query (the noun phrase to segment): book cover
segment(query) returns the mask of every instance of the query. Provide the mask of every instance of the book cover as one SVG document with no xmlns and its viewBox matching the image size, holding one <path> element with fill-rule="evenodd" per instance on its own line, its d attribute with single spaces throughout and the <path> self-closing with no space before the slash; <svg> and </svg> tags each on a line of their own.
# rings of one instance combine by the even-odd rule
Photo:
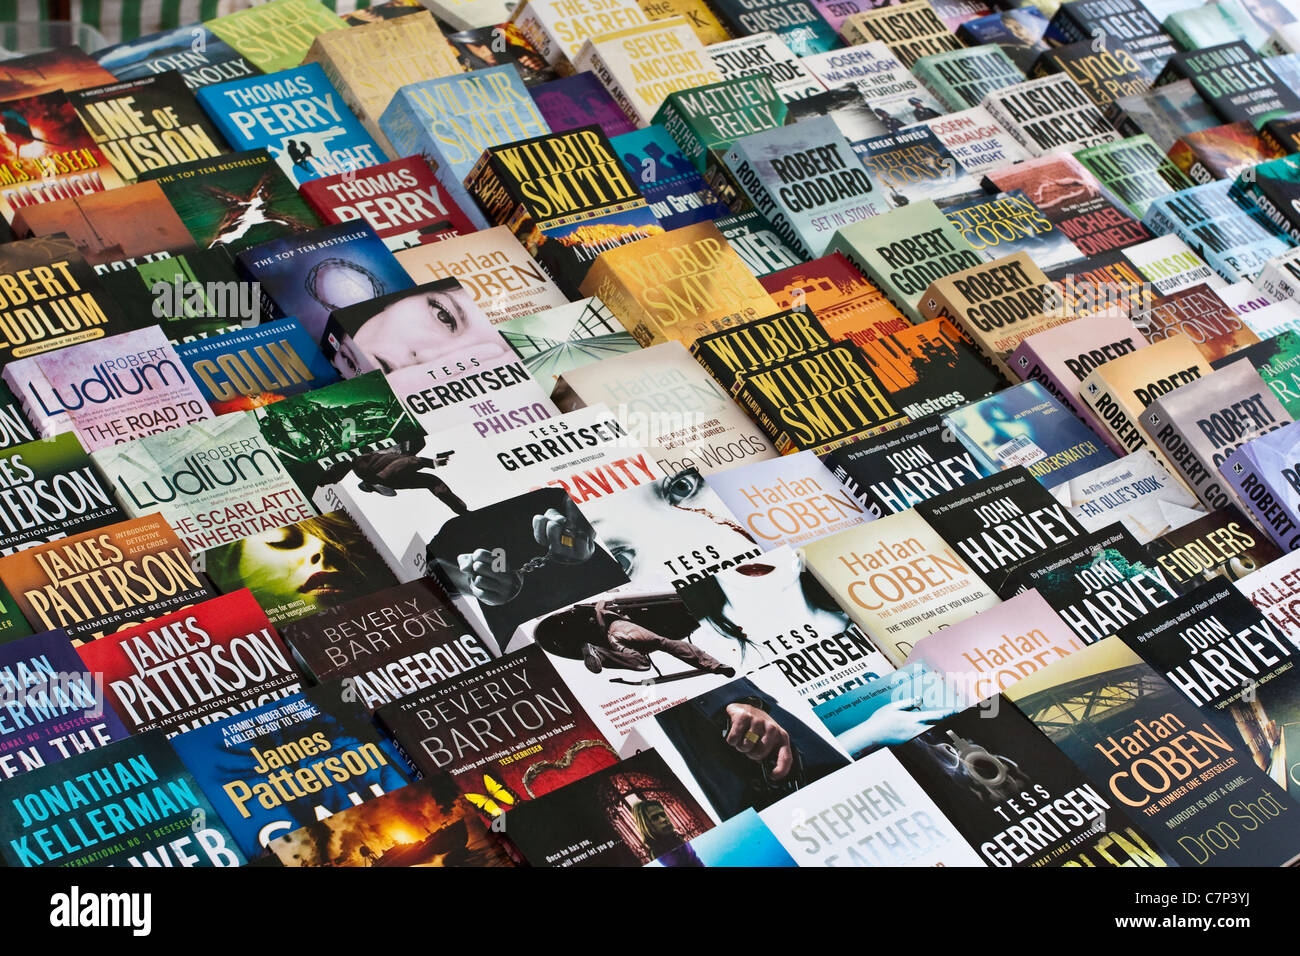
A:
<svg viewBox="0 0 1300 956">
<path fill-rule="evenodd" d="M 17 211 L 28 206 L 116 188 L 124 182 L 80 120 L 68 95 L 60 90 L 48 93 L 3 101 L 4 130 L 0 135 L 0 214 L 11 223 Z"/>
<path fill-rule="evenodd" d="M 173 256 L 163 256 L 98 274 L 99 282 L 115 302 L 129 315 L 148 315 L 155 319 L 173 345 L 179 345 L 211 336 L 256 326 L 261 315 L 260 291 L 251 283 L 240 281 L 224 249 L 192 249 Z"/>
<path fill-rule="evenodd" d="M 213 418 L 212 411 L 171 344 L 157 325 L 40 354 L 22 362 L 9 378 L 15 384 L 25 384 L 21 399 L 38 429 L 52 419 L 66 421 L 88 453 Z"/>
<path fill-rule="evenodd" d="M 527 0 L 516 5 L 509 19 L 547 63 L 563 76 L 575 72 L 572 62 L 588 36 L 613 32 L 649 23 L 650 19 L 639 4 L 631 0 L 615 0 L 606 4 L 584 0 L 574 3 L 563 0 Z"/>
<path fill-rule="evenodd" d="M 1108 45 L 1114 37 L 1152 76 L 1159 73 L 1170 56 L 1180 51 L 1173 38 L 1162 28 L 1160 19 L 1139 0 L 1071 0 L 1062 5 L 1050 21 L 1050 28 L 1073 45 L 1100 35 L 1105 37 Z"/>
<path fill-rule="evenodd" d="M 958 439 L 996 471 L 1022 464 L 1044 487 L 1051 488 L 1115 460 L 1115 456 L 1093 431 L 1038 382 L 1028 381 L 946 414 L 943 420 Z"/>
<path fill-rule="evenodd" d="M 1075 156 L 1124 206 L 1135 218 L 1142 219 L 1153 200 L 1194 185 L 1180 169 L 1176 167 L 1150 137 L 1143 134 L 1105 143 L 1076 151 Z"/>
<path fill-rule="evenodd" d="M 837 229 L 827 251 L 841 253 L 883 291 L 912 322 L 925 321 L 920 305 L 931 283 L 945 276 L 980 264 L 983 260 L 932 201 L 925 201 L 886 211 L 883 215 L 871 217 Z"/>
<path fill-rule="evenodd" d="M 396 584 L 359 528 L 346 515 L 331 512 L 237 539 L 198 553 L 194 558 L 218 593 L 227 594 L 248 588 L 273 625 L 281 626 Z"/>
<path fill-rule="evenodd" d="M 760 680 L 778 670 L 789 686 L 777 696 L 788 696 L 790 687 L 811 706 L 829 700 L 890 672 L 893 668 L 884 655 L 839 606 L 791 548 L 783 546 L 684 587 L 679 593 L 690 613 L 699 620 L 702 633 L 695 638 L 723 648 L 730 643 L 736 649 L 726 658 L 734 663 L 738 672 Z"/>
<path fill-rule="evenodd" d="M 1156 75 L 1131 53 L 1126 44 L 1103 35 L 1094 38 L 1083 40 L 1055 48 L 1041 55 L 1034 68 L 1033 75 L 1042 76 L 1059 73 L 1070 76 L 1099 108 L 1106 113 L 1118 97 L 1142 94 L 1149 90 Z"/>
<path fill-rule="evenodd" d="M 1217 272 L 1210 267 L 1181 239 L 1173 234 L 1167 234 L 1124 248 L 1123 255 L 1153 287 L 1159 295 L 1168 295 L 1203 283 L 1216 290 L 1227 284 Z"/>
<path fill-rule="evenodd" d="M 567 297 L 576 298 L 593 293 L 580 292 L 599 255 L 664 232 L 606 136 L 594 125 L 567 132 L 548 134 L 499 146 L 489 146 L 466 178 L 466 186 L 492 224 L 506 224 Z"/>
<path fill-rule="evenodd" d="M 336 812 L 405 786 L 415 777 L 392 744 L 380 736 L 361 705 L 350 700 L 341 684 L 324 685 L 180 734 L 171 741 L 176 752 L 198 782 L 244 854 L 251 858 L 262 854 L 270 841 Z"/>
<path fill-rule="evenodd" d="M 759 279 L 780 310 L 809 309 L 833 340 L 850 340 L 861 347 L 891 334 L 905 331 L 911 324 L 877 287 L 852 265 L 842 253 L 836 252 L 800 265 L 770 273 Z"/>
<path fill-rule="evenodd" d="M 1150 342 L 1158 342 L 1171 335 L 1182 334 L 1191 340 L 1208 362 L 1213 363 L 1234 354 L 1237 349 L 1260 341 L 1252 329 L 1237 316 L 1207 284 L 1200 283 L 1154 298 L 1148 308 L 1134 315 L 1134 322 Z"/>
<path fill-rule="evenodd" d="M 1098 531 L 1117 521 L 1141 544 L 1146 544 L 1158 537 L 1202 516 L 1205 512 L 1197 499 L 1152 456 L 1142 451 L 1135 451 L 1108 465 L 1100 467 L 1054 489 L 1054 494 L 1068 505 L 1071 515 L 1089 531 Z"/>
<path fill-rule="evenodd" d="M 731 33 L 737 37 L 771 30 L 798 56 L 802 57 L 831 50 L 840 46 L 840 40 L 836 33 L 811 3 L 800 0 L 790 4 L 781 0 L 752 0 L 745 2 L 738 0 L 712 0 L 711 5 Z"/>
<path fill-rule="evenodd" d="M 1294 418 L 1300 413 L 1300 354 L 1300 332 L 1286 330 L 1252 345 L 1248 345 L 1226 356 L 1217 363 L 1215 367 L 1244 358 L 1249 360 L 1261 377 L 1270 387 L 1287 412 Z"/>
<path fill-rule="evenodd" d="M 813 70 L 809 55 L 797 55 L 783 37 L 769 30 L 763 30 L 708 44 L 706 51 L 723 80 L 744 77 L 765 76 L 770 79 L 780 98 L 787 103 L 793 103 L 823 92 L 825 87 Z"/>
<path fill-rule="evenodd" d="M 463 68 L 452 45 L 440 31 L 432 15 L 421 11 L 397 19 L 385 20 L 342 31 L 326 31 L 318 33 L 302 63 L 320 65 L 328 82 L 383 154 L 371 163 L 399 158 L 380 130 L 379 118 L 400 87 L 429 78 L 459 74 Z M 337 154 L 339 144 L 335 142 L 331 151 L 344 170 L 367 164 L 349 163 Z M 329 94 L 329 87 L 319 87 L 324 94 Z M 344 114 L 343 119 L 351 124 L 351 117 Z"/>
<path fill-rule="evenodd" d="M 413 420 L 429 434 L 471 421 L 483 435 L 549 419 L 556 408 L 486 316 L 473 303 L 470 292 L 453 277 L 367 300 L 332 312 L 323 335 L 326 352 L 345 377 L 352 378 L 370 372 L 380 373 Z"/>
<path fill-rule="evenodd" d="M 13 867 L 137 866 L 142 867 L 238 867 L 246 860 L 231 830 L 222 824 L 211 800 L 159 731 L 115 742 L 25 774 L 15 780 L 0 782 L 0 798 L 17 810 L 0 821 L 0 855 Z"/>
<path fill-rule="evenodd" d="M 295 69 L 278 71 L 265 76 L 202 87 L 194 96 L 234 149 L 244 152 L 264 148 L 295 187 L 312 179 L 379 164 L 387 157 L 357 119 L 318 63 L 310 63 Z"/>
<path fill-rule="evenodd" d="M 1000 696 L 943 720 L 910 741 L 890 749 L 987 863 L 999 867 L 1091 866 L 1104 867 L 1135 865 L 1164 867 L 1170 860 L 1122 808 L 1122 801 L 1112 801 L 1008 699 Z"/>
<path fill-rule="evenodd" d="M 791 795 L 759 814 L 799 866 L 874 867 L 926 866 L 971 867 L 986 865 L 918 782 L 889 750 L 872 753 L 855 763 L 852 774 L 835 774 Z M 864 817 L 855 817 L 850 825 L 831 828 L 822 824 L 826 814 L 836 815 L 836 807 L 847 807 L 859 799 L 881 808 Z"/>
<path fill-rule="evenodd" d="M 220 247 L 232 258 L 242 250 L 278 238 L 315 229 L 320 221 L 298 194 L 292 182 L 264 150 L 254 150 L 147 172 L 141 178 L 156 180 L 200 249 Z"/>
<path fill-rule="evenodd" d="M 754 277 L 761 277 L 771 272 L 797 265 L 803 260 L 789 246 L 785 244 L 770 223 L 755 210 L 751 208 L 744 212 L 717 219 L 715 224 L 733 250 L 739 255 Z"/>
<path fill-rule="evenodd" d="M 500 65 L 512 65 L 517 70 L 526 86 L 530 87 L 555 80 L 557 73 L 541 56 L 529 40 L 514 24 L 507 22 L 465 29 L 444 34 L 456 52 L 462 68 L 468 72 Z"/>
<path fill-rule="evenodd" d="M 895 52 L 884 41 L 873 40 L 842 49 L 805 58 L 805 63 L 829 90 L 840 93 L 853 90 L 860 94 L 856 102 L 850 97 L 845 102 L 828 95 L 808 98 L 809 107 L 814 100 L 825 104 L 814 112 L 824 115 L 827 107 L 836 114 L 837 125 L 851 119 L 854 125 L 870 125 L 873 130 L 859 135 L 843 128 L 844 135 L 851 141 L 869 135 L 898 132 L 902 127 L 943 115 L 943 107 L 916 78 Z M 850 116 L 841 116 L 841 110 L 848 108 Z M 799 120 L 810 118 L 800 115 Z"/>
<path fill-rule="evenodd" d="M 276 452 L 293 480 L 309 499 L 313 499 L 318 488 L 335 480 L 334 473 L 348 468 L 352 460 L 358 457 L 397 448 L 405 442 L 421 442 L 425 432 L 406 412 L 381 372 L 374 371 L 252 410 L 265 440 Z"/>
<path fill-rule="evenodd" d="M 922 122 L 935 134 L 965 171 L 972 176 L 981 176 L 988 172 L 1029 160 L 1031 156 L 1016 139 L 981 106 L 976 106 Z"/>
<path fill-rule="evenodd" d="M 299 187 L 302 197 L 325 225 L 364 219 L 392 251 L 469 235 L 476 228 L 438 180 L 428 162 L 421 156 L 411 156 L 393 161 L 310 180 Z"/>
<path fill-rule="evenodd" d="M 777 456 L 769 439 L 740 410 L 720 385 L 693 359 L 680 342 L 670 341 L 574 369 L 559 378 L 553 394 L 557 406 L 564 412 L 599 403 L 611 409 L 637 445 L 647 450 L 665 478 L 689 468 L 708 475 Z"/>
<path fill-rule="evenodd" d="M 1028 76 L 1038 57 L 1050 48 L 1044 37 L 1049 26 L 1049 20 L 1033 5 L 1002 10 L 964 22 L 956 31 L 958 38 L 969 46 L 995 44 L 1002 48 L 1009 58 Z"/>
<path fill-rule="evenodd" d="M 1119 97 L 1106 111 L 1107 117 L 1123 136 L 1147 134 L 1166 152 L 1172 149 L 1180 138 L 1191 133 L 1221 125 L 1221 121 L 1189 79 L 1159 84 L 1143 94 Z"/>
<path fill-rule="evenodd" d="M 1215 126 L 1185 134 L 1168 150 L 1169 157 L 1194 183 L 1205 184 L 1218 180 L 1232 180 L 1247 168 L 1282 157 L 1286 153 L 1279 145 L 1269 141 L 1249 123 L 1243 121 Z"/>
<path fill-rule="evenodd" d="M 517 627 L 525 622 L 629 582 L 618 560 L 609 552 L 575 502 L 562 488 L 539 488 L 454 517 L 443 523 L 426 546 L 427 563 L 437 574 L 456 606 L 495 653 L 511 650 Z"/>
<path fill-rule="evenodd" d="M 1282 553 L 1267 536 L 1260 532 L 1237 505 L 1227 505 L 1165 533 L 1147 544 L 1148 551 L 1182 593 L 1218 576 L 1234 582 L 1280 558 Z"/>
<path fill-rule="evenodd" d="M 1025 250 L 1043 270 L 1084 259 L 1082 251 L 1020 189 L 953 201 L 944 205 L 945 214 L 971 246 L 987 260 L 991 260 Z"/>
<path fill-rule="evenodd" d="M 226 140 L 197 106 L 186 82 L 178 72 L 169 71 L 69 93 L 69 97 L 83 125 L 125 183 L 134 183 L 141 171 L 217 156 L 230 150 Z"/>
<path fill-rule="evenodd" d="M 813 541 L 803 547 L 808 566 L 826 590 L 894 665 L 900 667 L 918 640 L 1000 603 L 995 593 L 986 586 L 959 551 L 945 541 L 915 508 Z"/>
<path fill-rule="evenodd" d="M 530 86 L 529 91 L 538 109 L 552 132 L 563 132 L 594 124 L 599 126 L 608 138 L 635 131 L 638 125 L 621 108 L 594 73 L 585 71 L 537 85 Z"/>
<path fill-rule="evenodd" d="M 112 707 L 106 706 L 102 691 L 94 685 L 66 634 L 56 630 L 22 637 L 9 634 L 0 646 L 0 684 L 5 690 L 6 719 L 0 730 L 0 779 L 10 779 L 126 738 L 129 733 Z"/>
<path fill-rule="evenodd" d="M 1295 599 L 1300 592 L 1300 578 L 1296 576 L 1297 563 L 1300 559 L 1295 552 L 1291 552 L 1262 567 L 1237 579 L 1233 585 L 1296 646 L 1300 646 L 1300 617 L 1297 613 L 1298 607 Z"/>
<path fill-rule="evenodd" d="M 843 136 L 851 142 L 880 135 L 903 128 L 915 120 L 914 116 L 906 114 L 907 101 L 901 98 L 883 100 L 880 112 L 875 111 L 857 82 L 849 81 L 843 86 L 787 103 L 786 126 L 816 117 L 830 117 Z M 932 107 L 924 105 L 931 97 L 922 90 L 917 96 L 924 114 L 928 115 L 941 109 L 936 100 Z M 893 63 L 898 61 L 884 48 Z"/>
<path fill-rule="evenodd" d="M 79 649 L 83 665 L 103 687 L 104 697 L 133 735 L 161 729 L 168 739 L 191 729 L 231 717 L 300 692 L 301 679 L 290 654 L 250 592 L 243 590 L 205 601 L 105 637 Z"/>
<path fill-rule="evenodd" d="M 773 668 L 765 668 L 638 721 L 620 751 L 626 756 L 650 750 L 658 754 L 715 820 L 725 821 L 746 810 L 763 810 L 790 794 L 848 766 L 851 761 L 789 682 Z M 761 738 L 751 744 L 744 735 L 749 727 Z M 784 733 L 782 737 L 770 729 L 774 725 Z M 771 732 L 775 740 L 761 739 Z"/>
<path fill-rule="evenodd" d="M 653 867 L 796 867 L 795 861 L 752 808 L 739 814 L 646 865 Z"/>
<path fill-rule="evenodd" d="M 335 310 L 396 291 L 408 289 L 414 284 L 405 270 L 366 222 L 346 222 L 266 241 L 238 253 L 235 262 L 240 275 L 259 284 L 265 316 L 273 318 L 294 317 L 314 340 L 322 342 L 329 315 Z"/>
<path fill-rule="evenodd" d="M 293 68 L 302 62 L 315 38 L 322 32 L 346 29 L 346 23 L 329 8 L 316 0 L 270 0 L 255 7 L 238 10 L 205 22 L 203 26 L 227 43 L 261 70 L 268 73 Z"/>
<path fill-rule="evenodd" d="M 553 390 L 560 376 L 571 370 L 614 356 L 638 350 L 639 344 L 597 297 L 588 298 L 544 309 L 530 314 L 508 319 L 496 326 L 508 344 L 522 360 L 529 373 L 543 388 Z"/>
<path fill-rule="evenodd" d="M 856 221 L 876 216 L 890 208 L 881 185 L 874 181 L 831 119 L 820 116 L 790 127 L 753 134 L 734 141 L 726 155 L 726 162 L 745 193 L 789 245 L 807 259 L 825 255 L 837 229 Z"/>
<path fill-rule="evenodd" d="M 919 503 L 916 507 L 918 513 L 970 566 L 989 588 L 999 593 L 1014 566 L 1063 544 L 1085 533 L 1083 528 L 1057 500 L 1021 466 L 1015 466 L 997 474 Z"/>
<path fill-rule="evenodd" d="M 905 66 L 911 69 L 922 56 L 961 49 L 964 45 L 939 17 L 929 0 L 905 0 L 905 2 L 868 10 L 848 16 L 838 31 L 850 46 L 877 40 L 886 43 Z"/>
<path fill-rule="evenodd" d="M 258 75 L 261 70 L 201 24 L 189 24 L 102 48 L 92 55 L 98 64 L 119 80 L 136 80 L 172 71 L 179 73 L 189 90 L 193 90 L 205 85 Z"/>
<path fill-rule="evenodd" d="M 557 791 L 523 803 L 510 812 L 508 838 L 532 867 L 587 867 L 642 866 L 678 848 L 713 827 L 711 818 L 653 750 L 629 757 Z"/>
<path fill-rule="evenodd" d="M 888 394 L 892 403 L 913 420 L 931 414 L 958 407 L 983 398 L 1001 387 L 1002 379 L 983 362 L 967 337 L 943 320 L 935 319 L 865 342 L 856 337 L 852 339 Z"/>
<path fill-rule="evenodd" d="M 500 844 L 473 811 L 457 802 L 455 789 L 444 776 L 420 780 L 302 826 L 269 842 L 268 849 L 284 867 L 501 867 L 514 865 Z"/>
<path fill-rule="evenodd" d="M 1257 208 L 1278 231 L 1290 237 L 1291 241 L 1300 241 L 1300 216 L 1293 203 L 1300 194 L 1300 162 L 1289 156 L 1263 162 L 1243 169 L 1236 177 L 1232 193 L 1234 197 L 1245 198 Z"/>
<path fill-rule="evenodd" d="M 1242 42 L 1243 46 L 1253 51 L 1261 48 L 1268 40 L 1268 31 L 1256 21 L 1244 3 L 1233 0 L 1220 1 L 1173 12 L 1164 22 L 1165 28 L 1185 50 L 1192 51 L 1222 43 L 1225 37 Z"/>
<path fill-rule="evenodd" d="M 61 627 L 77 645 L 213 596 L 211 591 L 191 566 L 191 555 L 161 515 L 154 514 L 108 525 L 29 548 L 0 558 L 0 580 L 10 593 L 18 610 L 39 632 Z"/>
<path fill-rule="evenodd" d="M 449 777 L 456 792 L 455 803 L 488 824 L 503 816 L 507 835 L 514 825 L 514 813 L 530 802 L 617 764 L 618 757 L 573 693 L 560 678 L 539 647 L 529 646 L 383 706 L 375 716 L 425 778 Z"/>
<path fill-rule="evenodd" d="M 9 554 L 42 543 L 121 521 L 125 516 L 74 434 L 63 433 L 40 440 L 14 444 L 0 451 L 0 472 L 4 474 L 3 488 L 0 492 L 0 553 Z"/>
<path fill-rule="evenodd" d="M 582 283 L 581 294 L 599 298 L 643 347 L 675 340 L 689 346 L 704 334 L 733 327 L 777 311 L 775 304 L 714 224 L 698 223 L 604 251 L 595 260 Z"/>
<path fill-rule="evenodd" d="M 1296 298 L 1300 288 L 1300 249 L 1293 249 L 1269 260 L 1256 278 L 1255 285 L 1260 292 L 1275 302 Z"/>
<path fill-rule="evenodd" d="M 911 65 L 912 72 L 949 110 L 958 111 L 978 107 L 987 93 L 1000 88 L 1025 82 L 1025 75 L 998 45 L 983 44 L 975 47 L 966 47 L 931 53 L 922 56 Z"/>
<path fill-rule="evenodd" d="M 251 412 L 234 412 L 203 422 L 104 447 L 91 456 L 127 514 L 133 518 L 158 511 L 167 520 L 188 550 L 195 553 L 252 535 L 265 533 L 316 514 L 259 428 Z"/>
<path fill-rule="evenodd" d="M 1245 43 L 1239 40 L 1223 42 L 1224 33 L 1220 33 L 1208 44 L 1187 45 L 1187 51 L 1171 56 L 1156 82 L 1157 86 L 1183 79 L 1189 80 L 1221 123 L 1248 122 L 1257 129 L 1270 119 L 1300 110 L 1300 95 L 1265 67 L 1263 60 Z"/>
<path fill-rule="evenodd" d="M 295 319 L 283 319 L 248 328 L 240 328 L 177 346 L 175 350 L 216 415 L 247 410 L 339 381 L 338 374 L 325 358 L 320 349 Z"/>
<path fill-rule="evenodd" d="M 1114 314 L 1091 315 L 1086 322 L 1072 322 L 1030 336 L 1021 342 L 1008 360 L 1009 368 L 1025 382 L 1035 382 L 1073 413 L 1091 425 L 1091 409 L 1080 400 L 1079 389 L 1092 370 L 1118 357 L 1130 354 L 1147 345 L 1147 340 L 1128 317 Z M 1117 453 L 1123 450 L 1101 423 L 1096 423 L 1094 429 L 1099 437 Z"/>
<path fill-rule="evenodd" d="M 1055 74 L 990 92 L 981 104 L 1034 156 L 1076 152 L 1081 149 L 1121 139 L 1118 134 L 1093 102 L 1073 79 L 1065 74 Z"/>
<path fill-rule="evenodd" d="M 1069 629 L 1079 639 L 1075 648 L 1100 641 L 1147 615 L 1159 613 L 1179 597 L 1181 592 L 1171 577 L 1122 526 L 1113 525 L 1079 537 L 1017 566 L 1001 591 L 1004 597 L 1011 593 L 1039 595 Z"/>
<path fill-rule="evenodd" d="M 908 129 L 853 142 L 852 147 L 863 166 L 884 191 L 887 204 L 895 207 L 926 199 L 944 204 L 980 193 L 978 181 L 962 168 L 943 143 L 928 127 L 921 124 Z"/>
<path fill-rule="evenodd" d="M 866 509 L 811 451 L 805 451 L 768 460 L 739 465 L 710 475 L 708 483 L 759 545 L 768 552 L 784 547 L 793 548 L 815 539 L 871 520 L 876 516 Z"/>
<path fill-rule="evenodd" d="M 654 216 L 667 231 L 700 222 L 715 220 L 729 214 L 729 208 L 695 168 L 663 127 L 657 125 L 611 137 L 611 144 L 620 158 L 627 173 L 636 181 Z"/>
<path fill-rule="evenodd" d="M 823 458 L 826 467 L 876 517 L 904 512 L 927 498 L 951 490 L 997 472 L 957 441 L 938 413 L 923 417 L 892 429 L 886 434 L 835 449 Z"/>
<path fill-rule="evenodd" d="M 723 42 L 729 39 L 730 35 L 717 16 L 703 0 L 639 0 L 639 4 L 648 19 L 653 22 L 677 16 L 685 17 L 701 42 L 706 45 Z"/>
<path fill-rule="evenodd" d="M 1251 765 L 1245 747 L 1216 720 L 1190 704 L 1157 672 L 1118 638 L 1108 638 L 1023 681 L 1008 691 L 1016 704 L 1098 787 L 1099 792 L 1141 814 L 1151 828 L 1154 840 L 1172 862 L 1182 866 L 1283 865 L 1298 852 L 1279 823 L 1265 824 L 1267 816 L 1251 817 L 1245 803 L 1268 806 L 1268 815 L 1287 812 L 1284 792 Z M 1222 826 L 1238 830 L 1238 813 L 1250 818 L 1256 826 L 1240 830 L 1235 843 L 1217 838 Z M 1156 750 L 1166 747 L 1191 759 L 1165 771 Z M 1084 700 L 1095 701 L 1095 707 L 1078 707 Z"/>
<path fill-rule="evenodd" d="M 1152 234 L 1125 209 L 1118 206 L 1092 174 L 1074 156 L 1056 155 L 1007 166 L 986 172 L 984 179 L 1000 192 L 1019 191 L 1086 256 L 1090 257 L 1150 239 Z"/>
<path fill-rule="evenodd" d="M 346 681 L 368 712 L 454 679 L 491 661 L 493 656 L 455 610 L 439 585 L 431 578 L 424 578 L 354 598 L 344 603 L 319 609 L 316 614 L 285 624 L 282 637 L 313 682 Z"/>
<path fill-rule="evenodd" d="M 1213 371 L 1208 375 L 1155 399 L 1139 417 L 1140 424 L 1154 444 L 1160 447 L 1201 502 L 1212 510 L 1236 502 L 1233 493 L 1225 484 L 1218 467 L 1231 452 L 1249 440 L 1290 423 L 1292 419 L 1249 362 L 1242 360 Z"/>
<path fill-rule="evenodd" d="M 1123 628 L 1117 636 L 1163 676 L 1176 690 L 1203 713 L 1215 713 L 1224 729 L 1235 732 L 1253 766 L 1294 797 L 1300 788 L 1295 779 L 1296 757 L 1287 754 L 1286 728 L 1295 727 L 1300 707 L 1300 672 L 1295 668 L 1300 651 L 1228 581 L 1207 582 L 1174 602 L 1164 613 Z"/>
<path fill-rule="evenodd" d="M 114 75 L 97 62 L 100 57 L 90 55 L 76 45 L 68 44 L 51 49 L 7 58 L 0 76 L 0 98 L 5 100 L 57 91 L 73 91 L 112 82 Z"/>
<path fill-rule="evenodd" d="M 1292 423 L 1248 441 L 1225 458 L 1219 466 L 1219 472 L 1254 519 L 1257 526 L 1267 533 L 1283 552 L 1290 552 L 1300 547 L 1300 481 L 1293 465 L 1295 444 L 1300 431 L 1300 424 Z"/>
<path fill-rule="evenodd" d="M 101 275 L 193 248 L 193 239 L 157 183 L 140 182 L 109 190 L 27 206 L 17 210 L 13 220 L 14 234 L 19 237 L 68 237 L 79 253 Z"/>
<path fill-rule="evenodd" d="M 475 307 L 496 324 L 567 304 L 568 300 L 539 262 L 532 258 L 506 225 L 501 225 L 395 251 L 395 258 L 414 283 L 421 284 L 453 278 L 469 291 Z"/>
<path fill-rule="evenodd" d="M 1234 201 L 1234 184 L 1228 180 L 1219 180 L 1159 198 L 1150 203 L 1145 221 L 1155 232 L 1174 232 L 1228 283 L 1254 279 L 1269 260 L 1289 250 L 1296 240 L 1288 227 L 1279 228 L 1255 203 Z"/>
</svg>

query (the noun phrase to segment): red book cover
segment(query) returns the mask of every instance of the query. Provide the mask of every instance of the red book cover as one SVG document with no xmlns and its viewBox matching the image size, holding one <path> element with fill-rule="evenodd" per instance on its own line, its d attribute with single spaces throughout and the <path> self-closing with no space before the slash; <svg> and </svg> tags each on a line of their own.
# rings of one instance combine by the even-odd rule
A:
<svg viewBox="0 0 1300 956">
<path fill-rule="evenodd" d="M 470 234 L 475 231 L 474 226 L 437 180 L 427 161 L 420 156 L 412 156 L 374 166 L 308 181 L 300 186 L 301 196 L 326 225 L 365 219 L 390 249 L 395 250 Z"/>
<path fill-rule="evenodd" d="M 132 735 L 159 728 L 169 737 L 300 692 L 302 681 L 289 652 L 249 590 L 243 589 L 168 614 L 77 648 L 87 669 L 101 681 L 106 699 Z"/>
<path fill-rule="evenodd" d="M 833 340 L 849 339 L 859 345 L 864 345 L 882 336 L 901 331 L 909 326 L 909 322 L 875 285 L 858 271 L 842 253 L 837 252 L 793 267 L 759 277 L 759 281 L 782 310 L 809 308 Z"/>
</svg>

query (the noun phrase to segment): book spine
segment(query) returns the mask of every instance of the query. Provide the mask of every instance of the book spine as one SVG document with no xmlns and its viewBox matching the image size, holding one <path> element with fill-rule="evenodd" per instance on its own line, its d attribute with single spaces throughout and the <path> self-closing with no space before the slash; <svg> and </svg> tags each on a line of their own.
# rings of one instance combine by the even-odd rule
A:
<svg viewBox="0 0 1300 956">
<path fill-rule="evenodd" d="M 1239 449 L 1227 457 L 1220 467 L 1220 473 L 1232 489 L 1238 500 L 1243 502 L 1256 526 L 1267 535 L 1286 553 L 1300 548 L 1300 516 L 1287 506 L 1288 498 L 1286 490 L 1279 491 L 1265 474 L 1254 468 L 1247 457 Z"/>
<path fill-rule="evenodd" d="M 789 437 L 783 425 L 779 424 L 761 405 L 747 388 L 742 378 L 737 378 L 732 393 L 732 397 L 773 442 L 780 454 L 787 454 L 781 443 L 783 435 L 787 446 L 789 443 Z"/>
<path fill-rule="evenodd" d="M 501 225 L 511 219 L 516 205 L 508 189 L 498 174 L 490 152 L 485 151 L 476 162 L 465 178 L 465 186 L 467 190 L 492 225 Z"/>
<path fill-rule="evenodd" d="M 1162 464 L 1174 475 L 1211 511 L 1231 503 L 1233 496 L 1224 493 L 1219 481 L 1210 479 L 1218 476 L 1217 467 L 1202 460 L 1179 423 L 1165 411 L 1163 404 L 1157 399 L 1139 417 L 1139 421 L 1154 449 L 1158 449 L 1162 457 Z"/>
<path fill-rule="evenodd" d="M 530 3 L 526 2 L 517 7 L 510 21 L 515 25 L 547 64 L 559 70 L 561 64 L 568 64 L 561 45 L 550 34 Z"/>
</svg>

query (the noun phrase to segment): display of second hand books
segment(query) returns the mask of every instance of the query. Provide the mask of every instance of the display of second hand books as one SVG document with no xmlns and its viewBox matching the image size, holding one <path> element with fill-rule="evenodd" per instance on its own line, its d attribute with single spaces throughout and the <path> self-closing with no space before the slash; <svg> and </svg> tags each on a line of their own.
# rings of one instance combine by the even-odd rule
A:
<svg viewBox="0 0 1300 956">
<path fill-rule="evenodd" d="M 1299 859 L 1300 639 L 1300 249 L 1300 6 L 1291 0 L 916 0 L 752 0 L 225 0 L 210 3 L 70 4 L 112 44 L 89 56 L 54 32 L 1 29 L 0 250 L 0 862 L 61 870 L 82 926 L 99 889 L 75 867 L 936 866 L 1047 868 L 1282 866 Z M 1112 916 L 1096 872 L 1070 932 Z M 940 913 L 919 882 L 904 895 Z M 154 915 L 194 912 L 157 897 Z M 1020 892 L 991 875 L 989 893 Z"/>
</svg>

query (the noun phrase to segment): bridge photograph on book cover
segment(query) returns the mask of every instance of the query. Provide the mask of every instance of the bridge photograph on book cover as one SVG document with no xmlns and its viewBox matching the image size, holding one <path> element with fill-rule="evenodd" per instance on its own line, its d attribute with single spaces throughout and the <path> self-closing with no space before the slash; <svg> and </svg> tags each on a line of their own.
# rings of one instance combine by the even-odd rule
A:
<svg viewBox="0 0 1300 956">
<path fill-rule="evenodd" d="M 51 912 L 51 928 L 113 926 L 170 936 L 180 903 L 158 868 L 929 868 L 908 898 L 926 908 L 947 868 L 1022 870 L 993 881 L 959 874 L 967 910 L 987 891 L 1049 900 L 1053 869 L 1134 869 L 1091 879 L 1081 928 L 1235 929 L 1255 917 L 1249 882 L 1210 886 L 1200 868 L 1275 868 L 1300 862 L 1300 228 L 1300 0 L 168 0 L 46 0 L 0 4 L 0 858 L 8 867 L 62 871 L 15 890 L 14 912 Z M 738 904 L 768 916 L 759 890 Z"/>
</svg>

